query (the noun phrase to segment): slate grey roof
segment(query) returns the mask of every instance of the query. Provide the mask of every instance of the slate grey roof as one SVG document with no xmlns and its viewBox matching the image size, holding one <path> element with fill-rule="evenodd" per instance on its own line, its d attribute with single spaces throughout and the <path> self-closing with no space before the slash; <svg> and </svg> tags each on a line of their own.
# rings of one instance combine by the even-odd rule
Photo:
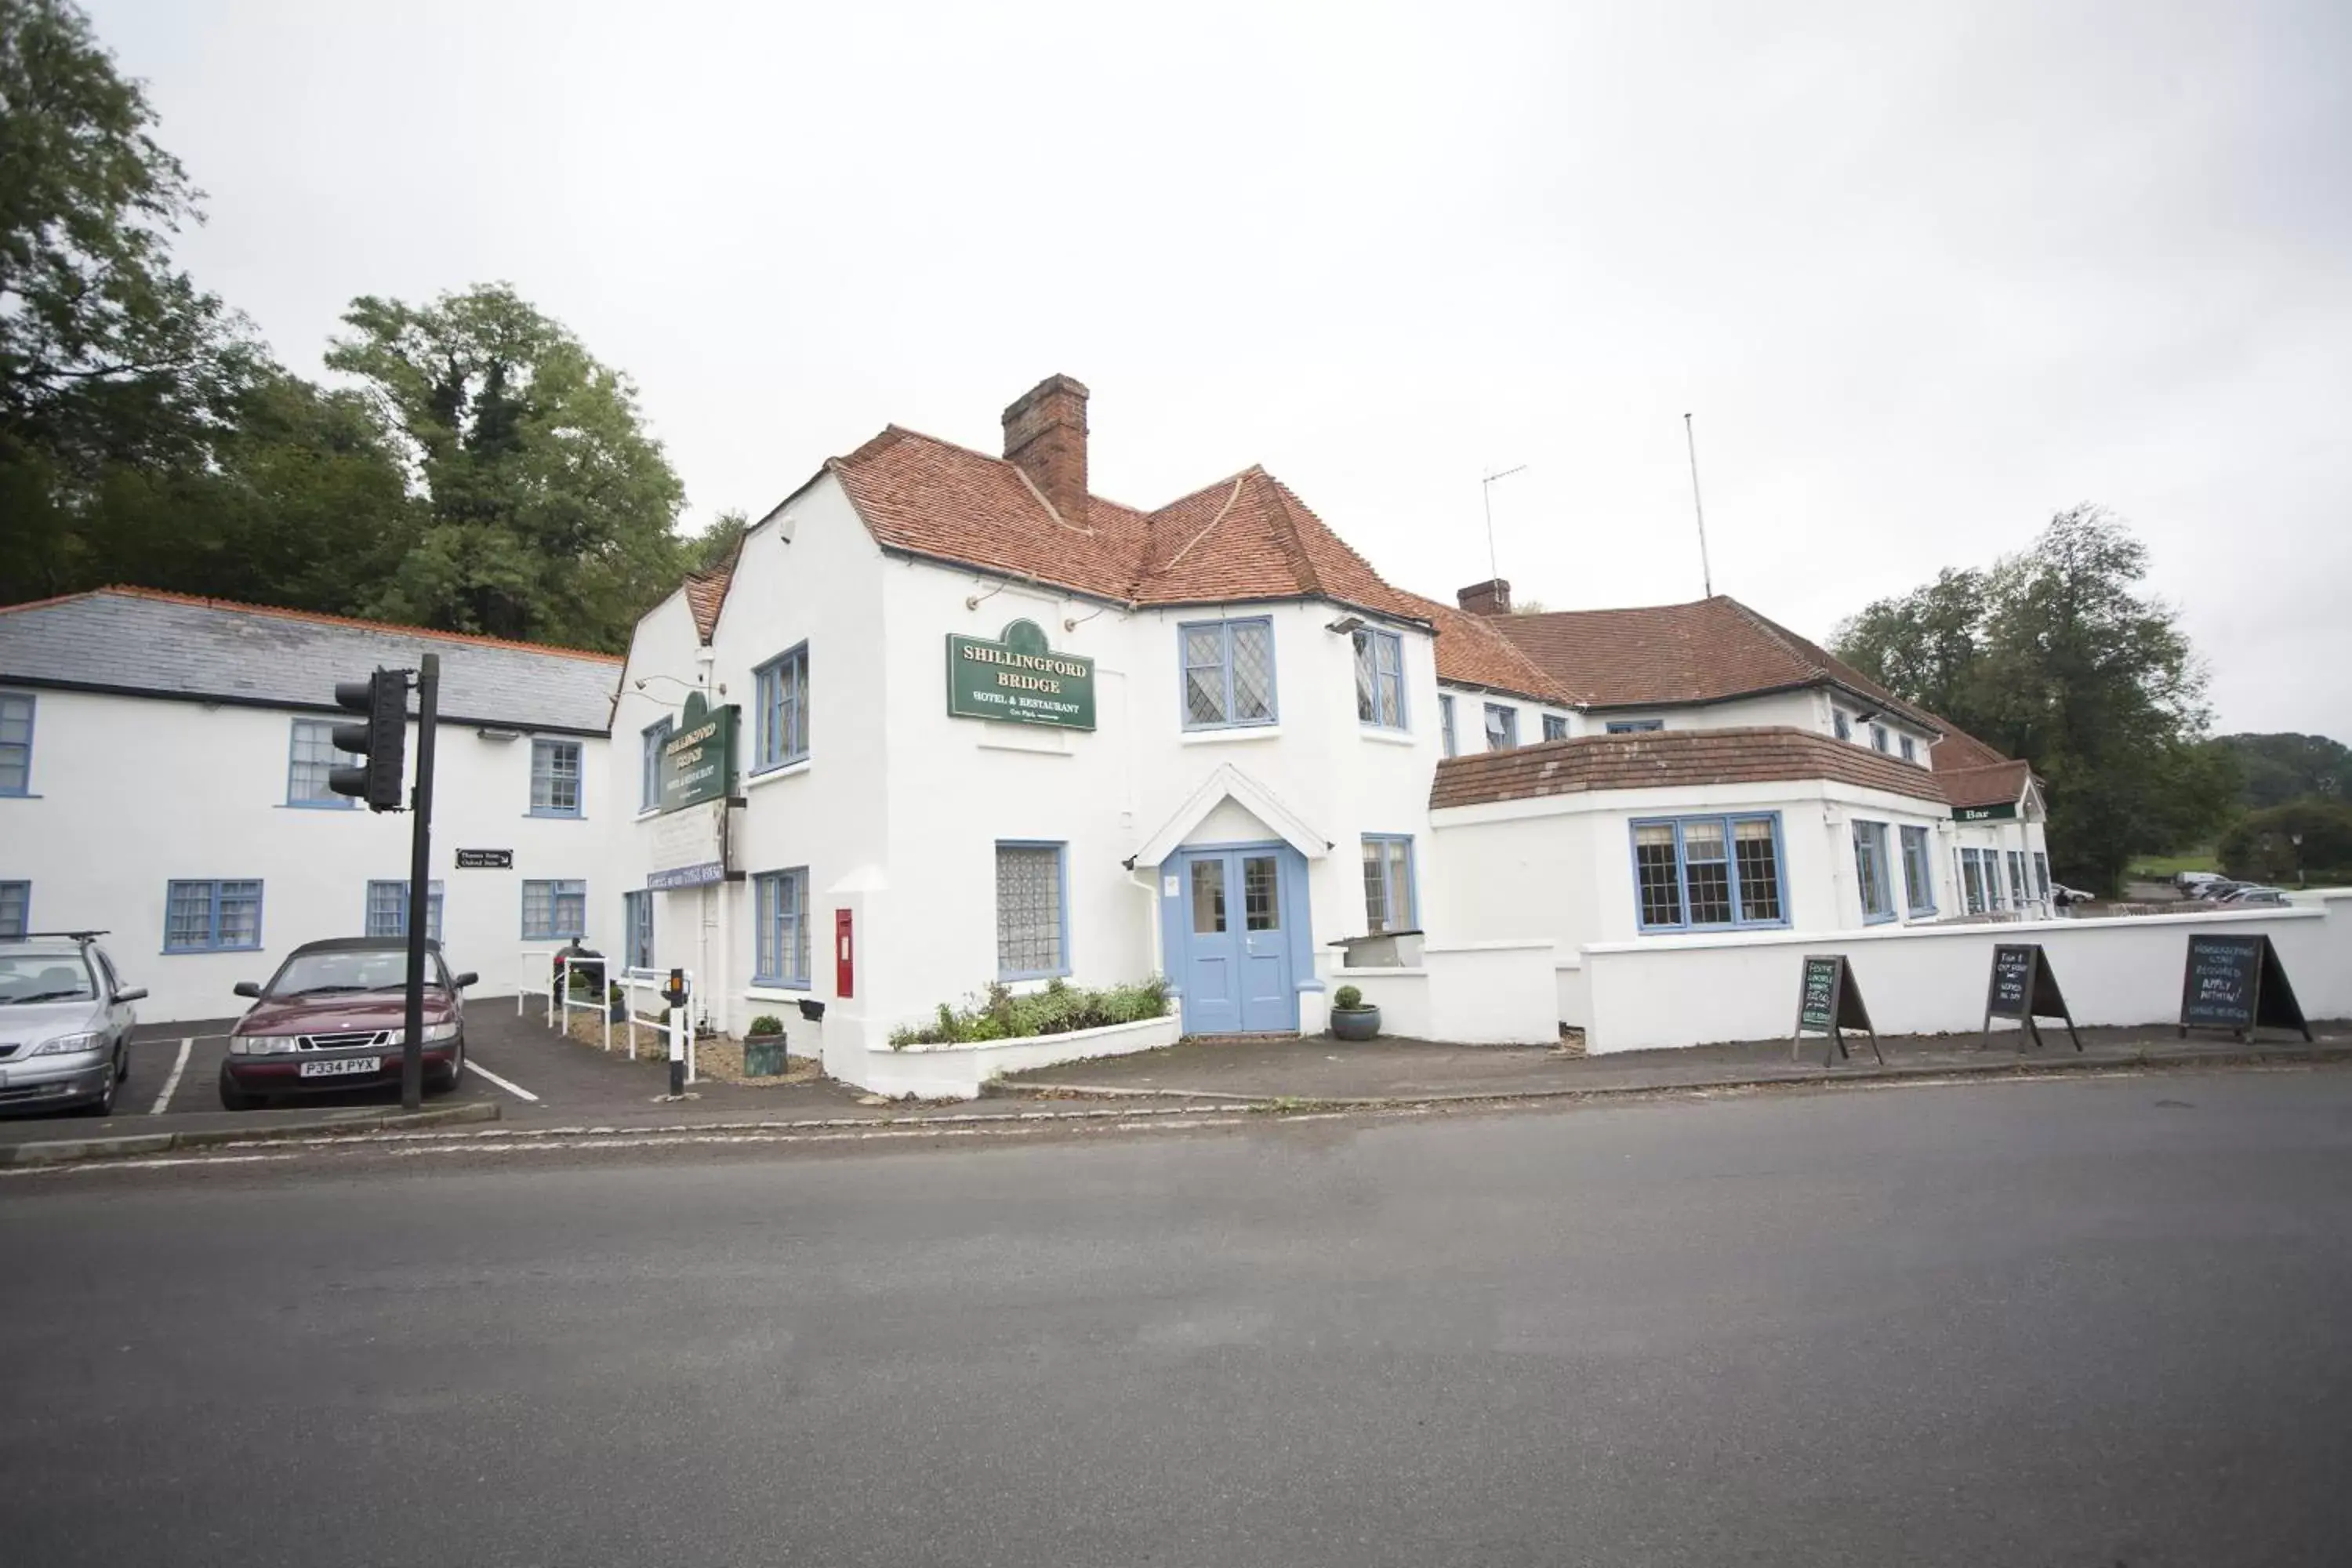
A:
<svg viewBox="0 0 2352 1568">
<path fill-rule="evenodd" d="M 444 721 L 529 729 L 607 733 L 622 662 L 614 657 L 132 588 L 110 587 L 68 597 L 0 608 L 0 681 L 281 708 L 334 710 L 331 688 L 339 680 L 364 679 L 375 667 L 415 668 L 426 650 L 440 654 L 439 712 Z"/>
</svg>

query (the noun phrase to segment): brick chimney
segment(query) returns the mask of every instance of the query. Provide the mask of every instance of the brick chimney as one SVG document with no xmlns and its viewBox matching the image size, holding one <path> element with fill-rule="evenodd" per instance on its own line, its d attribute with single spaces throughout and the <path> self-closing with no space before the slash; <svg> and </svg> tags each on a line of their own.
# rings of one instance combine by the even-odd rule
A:
<svg viewBox="0 0 2352 1568">
<path fill-rule="evenodd" d="M 1005 409 L 1003 416 L 1004 457 L 1022 468 L 1067 524 L 1083 528 L 1088 521 L 1087 387 L 1065 374 L 1055 374 L 1045 379 Z"/>
<path fill-rule="evenodd" d="M 1507 580 L 1496 578 L 1465 587 L 1458 591 L 1457 599 L 1460 608 L 1468 613 L 1483 616 L 1507 615 L 1511 613 L 1510 586 Z"/>
</svg>

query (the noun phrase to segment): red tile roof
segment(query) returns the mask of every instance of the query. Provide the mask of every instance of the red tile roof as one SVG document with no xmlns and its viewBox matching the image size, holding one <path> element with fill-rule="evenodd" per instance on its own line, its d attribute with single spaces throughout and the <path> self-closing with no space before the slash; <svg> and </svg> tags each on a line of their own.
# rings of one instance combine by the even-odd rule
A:
<svg viewBox="0 0 2352 1568">
<path fill-rule="evenodd" d="M 1764 692 L 1826 683 L 1838 686 L 1928 729 L 1941 728 L 1936 721 L 1806 639 L 1726 595 L 1685 604 L 1608 610 L 1520 614 L 1485 617 L 1538 665 L 1589 708 L 1619 708 L 1704 704 Z"/>
<path fill-rule="evenodd" d="M 688 574 L 683 590 L 700 641 L 707 646 L 711 640 L 742 551 L 743 538 L 739 534 L 724 559 L 712 567 Z"/>
<path fill-rule="evenodd" d="M 1591 735 L 1447 759 L 1438 763 L 1430 801 L 1434 808 L 1601 791 L 1785 781 L 1831 780 L 1941 803 L 1945 796 L 1933 772 L 1826 735 L 1789 726 L 1652 731 L 1629 735 Z"/>
<path fill-rule="evenodd" d="M 1947 799 L 1956 807 L 1980 806 L 2020 802 L 2032 776 L 2029 763 L 2023 761 L 2006 760 L 1988 764 L 1954 769 L 1938 768 L 1935 775 L 1942 784 Z"/>
</svg>

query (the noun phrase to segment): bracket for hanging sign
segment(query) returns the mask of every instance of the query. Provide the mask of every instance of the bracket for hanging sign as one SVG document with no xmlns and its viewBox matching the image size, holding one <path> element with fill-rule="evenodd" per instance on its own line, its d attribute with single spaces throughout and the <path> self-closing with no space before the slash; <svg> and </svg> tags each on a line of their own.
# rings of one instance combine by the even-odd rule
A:
<svg viewBox="0 0 2352 1568">
<path fill-rule="evenodd" d="M 1834 1060 L 1851 1058 L 1844 1032 L 1858 1029 L 1866 1034 L 1878 1065 L 1885 1065 L 1867 1009 L 1847 959 L 1843 954 L 1808 954 L 1803 957 L 1797 1025 L 1792 1034 L 1791 1060 L 1801 1059 L 1804 1036 L 1810 1031 L 1827 1035 L 1822 1065 L 1830 1068 Z"/>
</svg>

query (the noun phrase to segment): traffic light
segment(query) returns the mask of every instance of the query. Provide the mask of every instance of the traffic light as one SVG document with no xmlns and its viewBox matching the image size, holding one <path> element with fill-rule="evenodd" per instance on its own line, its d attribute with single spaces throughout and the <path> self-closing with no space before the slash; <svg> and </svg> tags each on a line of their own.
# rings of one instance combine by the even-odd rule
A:
<svg viewBox="0 0 2352 1568">
<path fill-rule="evenodd" d="M 378 668 L 366 681 L 338 682 L 333 689 L 337 706 L 367 715 L 365 723 L 340 724 L 332 730 L 332 742 L 339 751 L 364 755 L 363 764 L 334 767 L 329 771 L 329 786 L 334 793 L 364 800 L 373 812 L 402 810 L 407 700 L 406 672 Z"/>
</svg>

